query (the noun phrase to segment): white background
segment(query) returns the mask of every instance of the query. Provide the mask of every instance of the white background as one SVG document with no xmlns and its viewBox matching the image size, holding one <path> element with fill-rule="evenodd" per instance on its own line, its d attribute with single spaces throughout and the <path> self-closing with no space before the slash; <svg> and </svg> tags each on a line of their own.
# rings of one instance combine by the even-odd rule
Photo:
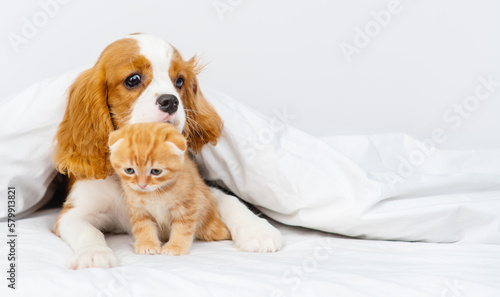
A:
<svg viewBox="0 0 500 297">
<path fill-rule="evenodd" d="M 91 66 L 107 44 L 130 33 L 145 32 L 159 35 L 178 48 L 185 58 L 198 53 L 208 65 L 200 77 L 202 85 L 219 90 L 263 113 L 273 116 L 273 110 L 293 114 L 290 124 L 317 136 L 340 134 L 366 134 L 390 132 L 405 132 L 422 139 L 429 137 L 435 128 L 443 129 L 447 139 L 440 148 L 500 148 L 500 86 L 496 88 L 487 101 L 480 101 L 467 116 L 461 116 L 462 123 L 446 121 L 442 116 L 456 104 L 461 104 L 480 85 L 478 78 L 492 76 L 494 81 L 500 81 L 500 1 L 492 0 L 465 1 L 395 0 L 399 13 L 391 14 L 384 25 L 377 24 L 374 14 L 385 15 L 381 10 L 387 10 L 392 0 L 310 1 L 218 0 L 174 1 L 119 1 L 73 0 L 61 5 L 54 0 L 5 1 L 0 12 L 1 29 L 0 34 L 2 98 L 20 91 L 39 80 L 81 67 Z M 354 45 L 358 29 L 373 36 L 348 61 L 341 49 L 342 44 Z M 36 32 L 26 32 L 27 23 L 39 22 Z M 13 35 L 24 39 L 23 43 L 13 46 Z M 226 11 L 218 11 L 213 4 L 229 5 Z M 48 12 L 44 12 L 43 3 L 50 3 Z"/>
</svg>

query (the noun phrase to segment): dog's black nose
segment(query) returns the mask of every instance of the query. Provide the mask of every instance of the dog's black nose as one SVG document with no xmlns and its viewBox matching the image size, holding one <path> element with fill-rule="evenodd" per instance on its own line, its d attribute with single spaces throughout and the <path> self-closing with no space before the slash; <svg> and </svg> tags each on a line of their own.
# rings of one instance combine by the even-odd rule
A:
<svg viewBox="0 0 500 297">
<path fill-rule="evenodd" d="M 179 104 L 179 101 L 177 97 L 173 95 L 169 94 L 163 94 L 157 98 L 157 103 L 159 106 L 160 110 L 161 110 L 170 114 L 172 114 L 176 112 L 178 108 Z"/>
</svg>

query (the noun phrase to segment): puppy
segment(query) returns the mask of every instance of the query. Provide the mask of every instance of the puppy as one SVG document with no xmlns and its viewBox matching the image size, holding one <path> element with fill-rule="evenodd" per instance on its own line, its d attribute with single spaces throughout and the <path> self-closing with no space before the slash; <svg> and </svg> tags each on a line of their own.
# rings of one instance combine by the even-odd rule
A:
<svg viewBox="0 0 500 297">
<path fill-rule="evenodd" d="M 198 153 L 207 142 L 215 145 L 223 127 L 222 120 L 200 91 L 196 77 L 201 68 L 194 57 L 186 61 L 173 46 L 157 37 L 145 34 L 134 34 L 114 42 L 105 49 L 94 66 L 80 74 L 70 88 L 65 114 L 56 134 L 55 163 L 58 171 L 70 177 L 70 191 L 56 222 L 55 233 L 71 246 L 74 252 L 69 263 L 71 269 L 90 267 L 110 267 L 118 265 L 118 260 L 106 243 L 103 231 L 130 232 L 130 225 L 126 208 L 122 197 L 123 193 L 118 178 L 114 175 L 109 159 L 108 137 L 111 132 L 129 124 L 148 122 L 162 122 L 171 123 L 186 137 L 188 146 L 192 153 Z M 220 217 L 231 233 L 235 246 L 245 251 L 262 252 L 275 252 L 283 245 L 279 231 L 263 219 L 256 216 L 234 197 L 212 187 L 211 192 L 215 199 Z"/>
</svg>

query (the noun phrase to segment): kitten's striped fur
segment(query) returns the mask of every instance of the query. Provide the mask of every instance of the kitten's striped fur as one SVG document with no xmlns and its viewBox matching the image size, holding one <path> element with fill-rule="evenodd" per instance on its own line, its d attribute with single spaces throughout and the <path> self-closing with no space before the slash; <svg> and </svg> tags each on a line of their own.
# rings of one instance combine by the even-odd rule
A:
<svg viewBox="0 0 500 297">
<path fill-rule="evenodd" d="M 188 156 L 186 150 L 186 140 L 174 127 L 166 123 L 140 123 L 126 126 L 112 133 L 109 140 L 111 164 L 121 181 L 132 226 L 132 232 L 136 240 L 134 251 L 141 254 L 158 254 L 179 255 L 188 253 L 194 237 L 206 241 L 231 239 L 230 232 L 220 219 L 212 194 L 198 173 L 195 163 Z M 169 241 L 161 247 L 162 241 Z"/>
</svg>

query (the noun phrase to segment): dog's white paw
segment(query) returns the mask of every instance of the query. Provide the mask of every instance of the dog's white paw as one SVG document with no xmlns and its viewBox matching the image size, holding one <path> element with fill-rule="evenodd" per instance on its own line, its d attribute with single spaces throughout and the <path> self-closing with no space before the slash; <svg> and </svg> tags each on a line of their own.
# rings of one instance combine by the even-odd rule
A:
<svg viewBox="0 0 500 297">
<path fill-rule="evenodd" d="M 112 250 L 108 247 L 91 247 L 89 248 L 81 249 L 74 254 L 70 260 L 69 264 L 69 268 L 74 270 L 84 268 L 108 268 L 113 267 L 118 265 L 118 259 Z"/>
<path fill-rule="evenodd" d="M 280 231 L 270 224 L 267 220 L 261 218 L 251 219 L 251 223 L 245 224 L 240 226 L 235 230 L 231 230 L 231 235 L 236 247 L 241 250 L 251 252 L 257 252 L 261 253 L 270 252 L 275 252 L 281 249 L 283 245 L 283 240 Z"/>
</svg>

